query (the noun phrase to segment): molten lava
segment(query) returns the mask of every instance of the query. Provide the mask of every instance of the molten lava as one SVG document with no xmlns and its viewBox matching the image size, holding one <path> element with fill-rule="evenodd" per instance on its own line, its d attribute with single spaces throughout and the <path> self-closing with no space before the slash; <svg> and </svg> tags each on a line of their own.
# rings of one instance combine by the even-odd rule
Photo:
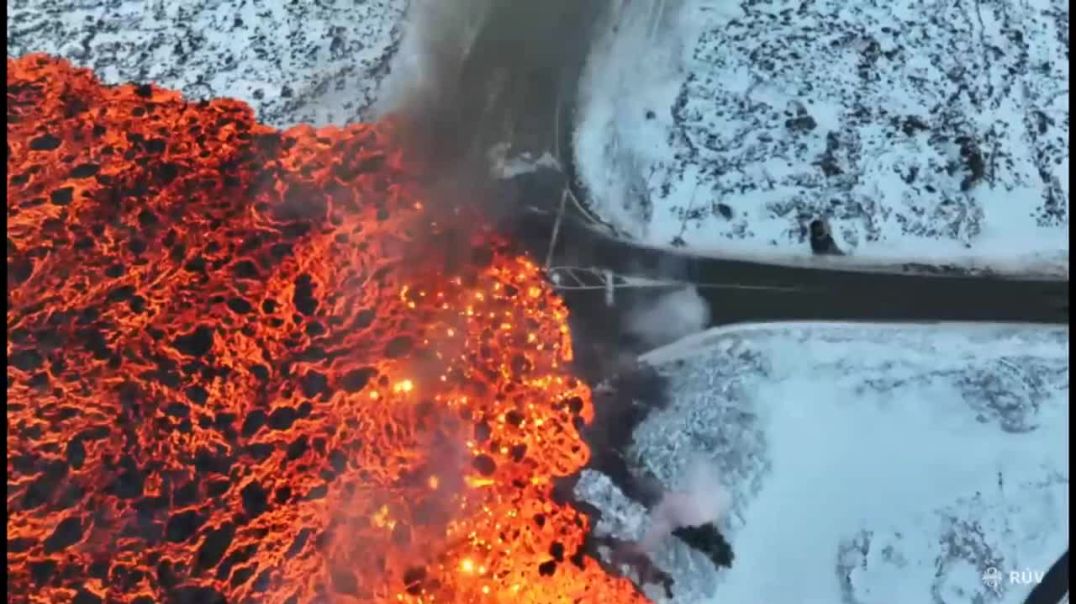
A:
<svg viewBox="0 0 1076 604">
<path fill-rule="evenodd" d="M 8 61 L 8 592 L 15 602 L 480 602 L 623 602 L 641 598 L 627 580 L 608 575 L 580 549 L 589 524 L 582 514 L 552 499 L 552 479 L 576 472 L 589 458 L 576 426 L 592 417 L 590 391 L 567 371 L 572 354 L 565 306 L 551 291 L 537 266 L 484 236 L 472 242 L 480 252 L 459 273 L 446 273 L 443 257 L 408 252 L 432 227 L 388 125 L 281 131 L 257 124 L 249 107 L 235 101 L 186 102 L 176 93 L 147 85 L 104 87 L 87 71 L 38 54 Z"/>
</svg>

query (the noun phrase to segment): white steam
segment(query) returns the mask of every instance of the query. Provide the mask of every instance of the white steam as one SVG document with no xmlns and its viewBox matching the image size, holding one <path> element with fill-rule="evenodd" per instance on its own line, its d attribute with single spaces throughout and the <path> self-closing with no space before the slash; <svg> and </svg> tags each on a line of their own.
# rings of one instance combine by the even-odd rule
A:
<svg viewBox="0 0 1076 604">
<path fill-rule="evenodd" d="M 706 328 L 710 319 L 710 307 L 693 286 L 688 286 L 682 289 L 665 294 L 654 301 L 637 307 L 626 315 L 626 331 L 653 347 L 665 345 Z"/>
<path fill-rule="evenodd" d="M 662 542 L 677 528 L 698 526 L 719 521 L 728 513 L 731 501 L 729 494 L 712 464 L 700 458 L 692 461 L 685 472 L 680 488 L 666 493 L 650 513 L 650 525 L 639 543 L 639 548 L 648 553 L 653 553 Z"/>
</svg>

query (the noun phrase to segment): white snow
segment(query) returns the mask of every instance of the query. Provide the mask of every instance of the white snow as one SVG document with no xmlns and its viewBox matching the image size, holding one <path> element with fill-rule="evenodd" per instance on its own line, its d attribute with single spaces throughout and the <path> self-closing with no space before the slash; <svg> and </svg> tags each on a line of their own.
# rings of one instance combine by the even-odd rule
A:
<svg viewBox="0 0 1076 604">
<path fill-rule="evenodd" d="M 648 246 L 684 248 L 692 253 L 784 263 L 811 262 L 805 224 L 816 218 L 826 218 L 845 257 L 825 262 L 874 268 L 916 263 L 1068 278 L 1068 6 L 1060 0 L 977 2 L 962 0 L 941 5 L 929 0 L 871 0 L 866 2 L 769 0 L 625 2 L 592 50 L 580 89 L 574 146 L 580 182 L 594 211 L 624 235 Z M 975 177 L 964 153 L 982 158 L 982 174 Z"/>
<path fill-rule="evenodd" d="M 186 97 L 198 99 L 220 97 L 236 98 L 251 104 L 260 120 L 280 128 L 299 123 L 340 124 L 368 119 L 398 43 L 408 0 L 330 0 L 295 2 L 255 0 L 184 0 L 180 2 L 146 2 L 139 0 L 7 0 L 7 56 L 43 51 L 92 69 L 107 83 L 150 82 L 181 91 Z"/>
<path fill-rule="evenodd" d="M 637 427 L 631 460 L 671 486 L 694 458 L 704 454 L 717 466 L 732 496 L 731 515 L 720 525 L 736 555 L 731 568 L 719 570 L 678 541 L 671 542 L 655 560 L 676 578 L 675 602 L 927 603 L 1022 602 L 1032 586 L 1003 581 L 995 593 L 980 579 L 989 567 L 1004 574 L 1028 570 L 1045 572 L 1068 546 L 1068 331 L 1066 327 L 950 324 L 908 325 L 792 323 L 723 328 L 696 335 L 643 357 L 670 378 L 673 402 Z M 590 472 L 582 479 L 578 494 L 606 511 L 596 530 L 636 539 L 646 531 L 646 511 L 625 499 L 604 477 Z"/>
<path fill-rule="evenodd" d="M 533 153 L 526 151 L 510 156 L 510 143 L 499 143 L 490 148 L 487 154 L 492 177 L 500 179 L 511 179 L 521 175 L 535 172 L 543 168 L 556 170 L 560 168 L 559 164 L 552 154 L 546 152 L 536 157 Z"/>
</svg>

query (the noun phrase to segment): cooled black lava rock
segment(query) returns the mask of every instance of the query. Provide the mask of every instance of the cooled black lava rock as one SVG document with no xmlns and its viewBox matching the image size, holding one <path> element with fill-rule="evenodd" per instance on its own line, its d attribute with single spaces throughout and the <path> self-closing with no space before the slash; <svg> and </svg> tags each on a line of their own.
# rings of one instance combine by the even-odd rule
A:
<svg viewBox="0 0 1076 604">
<path fill-rule="evenodd" d="M 703 553 L 718 567 L 731 568 L 734 557 L 731 546 L 713 523 L 709 523 L 695 527 L 682 527 L 674 530 L 672 534 L 689 546 Z"/>
<path fill-rule="evenodd" d="M 833 239 L 829 225 L 827 221 L 823 219 L 815 219 L 809 224 L 810 241 L 811 249 L 815 254 L 824 255 L 843 255 L 836 243 Z"/>
</svg>

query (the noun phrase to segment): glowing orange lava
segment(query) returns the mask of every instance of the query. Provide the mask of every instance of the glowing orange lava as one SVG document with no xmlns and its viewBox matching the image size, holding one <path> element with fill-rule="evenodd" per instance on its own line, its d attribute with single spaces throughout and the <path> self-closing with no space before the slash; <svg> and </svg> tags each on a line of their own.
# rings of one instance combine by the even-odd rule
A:
<svg viewBox="0 0 1076 604">
<path fill-rule="evenodd" d="M 627 602 L 641 599 L 628 580 L 609 576 L 580 552 L 588 520 L 551 498 L 552 479 L 577 472 L 589 455 L 575 425 L 592 417 L 590 393 L 565 367 L 572 355 L 566 308 L 546 284 L 539 267 L 484 238 L 472 242 L 481 253 L 461 272 L 449 275 L 442 257 L 409 252 L 429 228 L 416 187 L 386 125 L 279 131 L 256 123 L 250 108 L 233 100 L 186 102 L 176 93 L 150 86 L 103 87 L 89 72 L 37 54 L 8 62 L 8 591 L 12 601 L 49 602 Z"/>
</svg>

